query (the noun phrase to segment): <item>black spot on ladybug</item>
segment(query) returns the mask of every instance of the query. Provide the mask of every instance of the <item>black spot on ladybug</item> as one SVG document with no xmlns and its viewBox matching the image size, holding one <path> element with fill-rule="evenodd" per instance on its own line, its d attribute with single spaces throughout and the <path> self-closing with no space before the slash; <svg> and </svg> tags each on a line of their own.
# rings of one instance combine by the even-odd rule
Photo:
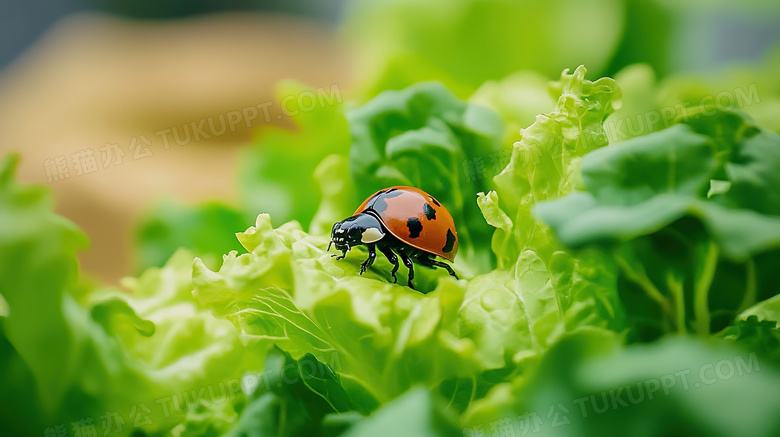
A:
<svg viewBox="0 0 780 437">
<path fill-rule="evenodd" d="M 435 220 L 436 218 L 436 212 L 434 208 L 429 205 L 431 204 L 425 203 L 423 207 L 423 211 L 425 215 L 428 220 Z"/>
<path fill-rule="evenodd" d="M 452 251 L 455 241 L 455 236 L 452 232 L 451 229 L 448 229 L 446 237 L 446 242 L 442 250 L 445 253 Z"/>
<path fill-rule="evenodd" d="M 386 200 L 392 198 L 402 195 L 404 191 L 399 191 L 396 189 L 391 189 L 387 191 L 377 194 L 372 201 L 367 204 L 366 209 L 372 209 L 376 212 L 380 214 L 384 212 L 388 207 Z"/>
<path fill-rule="evenodd" d="M 433 202 L 436 206 L 440 207 L 441 205 L 438 201 L 431 196 L 429 196 L 429 200 Z"/>
<path fill-rule="evenodd" d="M 407 226 L 410 232 L 409 238 L 415 238 L 419 237 L 421 231 L 422 231 L 423 227 L 419 219 L 415 217 L 407 219 Z"/>
</svg>

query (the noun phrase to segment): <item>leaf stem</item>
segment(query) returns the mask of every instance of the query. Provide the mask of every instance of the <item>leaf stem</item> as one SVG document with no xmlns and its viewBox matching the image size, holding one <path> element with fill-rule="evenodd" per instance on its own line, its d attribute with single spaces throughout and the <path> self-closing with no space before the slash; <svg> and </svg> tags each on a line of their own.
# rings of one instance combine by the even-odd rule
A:
<svg viewBox="0 0 780 437">
<path fill-rule="evenodd" d="M 713 280 L 717 264 L 719 252 L 715 243 L 711 241 L 708 244 L 700 279 L 695 281 L 694 296 L 694 311 L 696 322 L 696 331 L 699 336 L 708 336 L 710 333 L 710 317 L 708 299 L 709 290 Z"/>
<path fill-rule="evenodd" d="M 618 263 L 623 270 L 627 277 L 640 286 L 644 290 L 648 297 L 657 303 L 665 314 L 672 317 L 672 312 L 668 301 L 647 276 L 644 269 L 634 270 L 625 259 L 623 256 L 617 254 L 616 259 Z"/>
<path fill-rule="evenodd" d="M 676 279 L 672 273 L 667 274 L 667 286 L 671 293 L 674 297 L 676 317 L 676 322 L 677 332 L 683 335 L 687 334 L 686 319 L 686 314 L 684 294 L 683 284 L 681 280 L 677 278 Z"/>
<path fill-rule="evenodd" d="M 745 294 L 737 312 L 740 313 L 755 304 L 757 292 L 756 287 L 756 280 L 755 263 L 752 258 L 746 261 L 746 289 Z"/>
</svg>

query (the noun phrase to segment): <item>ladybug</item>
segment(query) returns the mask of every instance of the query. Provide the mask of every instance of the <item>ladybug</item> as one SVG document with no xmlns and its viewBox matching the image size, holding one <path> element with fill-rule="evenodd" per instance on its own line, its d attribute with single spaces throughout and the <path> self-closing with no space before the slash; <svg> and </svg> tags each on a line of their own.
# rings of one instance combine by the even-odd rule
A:
<svg viewBox="0 0 780 437">
<path fill-rule="evenodd" d="M 414 276 L 413 261 L 431 268 L 440 267 L 446 269 L 451 276 L 458 278 L 450 265 L 433 258 L 438 256 L 452 262 L 457 252 L 458 246 L 457 232 L 451 214 L 433 197 L 419 188 L 404 186 L 395 186 L 378 191 L 369 197 L 361 204 L 353 215 L 333 225 L 328 251 L 333 244 L 343 254 L 334 256 L 338 260 L 343 259 L 351 248 L 358 245 L 364 245 L 368 248 L 369 256 L 361 265 L 360 272 L 361 276 L 376 260 L 376 248 L 394 265 L 391 273 L 394 283 L 397 283 L 396 273 L 399 267 L 398 256 L 408 269 L 408 286 L 414 290 L 412 280 Z"/>
</svg>

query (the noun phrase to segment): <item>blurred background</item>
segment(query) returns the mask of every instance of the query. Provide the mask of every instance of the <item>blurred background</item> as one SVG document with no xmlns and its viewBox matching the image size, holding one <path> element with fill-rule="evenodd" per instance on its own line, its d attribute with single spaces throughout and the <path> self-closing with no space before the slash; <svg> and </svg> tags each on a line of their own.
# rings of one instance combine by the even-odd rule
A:
<svg viewBox="0 0 780 437">
<path fill-rule="evenodd" d="M 615 76 L 625 91 L 621 118 L 723 92 L 753 96 L 745 110 L 769 128 L 780 129 L 780 121 L 769 115 L 780 108 L 780 54 L 780 1 L 745 0 L 739 3 L 716 0 L 561 0 L 539 1 L 477 0 L 381 0 L 366 2 L 333 0 L 67 1 L 0 2 L 0 155 L 15 151 L 23 156 L 18 175 L 21 182 L 46 184 L 54 191 L 57 211 L 77 223 L 89 236 L 92 246 L 80 256 L 85 273 L 110 285 L 144 267 L 161 264 L 180 244 L 202 253 L 224 253 L 237 244 L 202 229 L 224 229 L 223 236 L 246 229 L 258 212 L 273 211 L 275 220 L 299 219 L 308 227 L 320 198 L 311 181 L 313 170 L 327 152 L 346 152 L 350 143 L 343 116 L 344 109 L 365 102 L 385 89 L 399 89 L 424 80 L 441 81 L 461 99 L 490 99 L 495 109 L 522 114 L 514 132 L 551 106 L 544 83 L 583 63 L 592 77 Z M 297 132 L 300 149 L 291 150 L 285 139 Z M 296 180 L 295 189 L 281 180 Z"/>
</svg>

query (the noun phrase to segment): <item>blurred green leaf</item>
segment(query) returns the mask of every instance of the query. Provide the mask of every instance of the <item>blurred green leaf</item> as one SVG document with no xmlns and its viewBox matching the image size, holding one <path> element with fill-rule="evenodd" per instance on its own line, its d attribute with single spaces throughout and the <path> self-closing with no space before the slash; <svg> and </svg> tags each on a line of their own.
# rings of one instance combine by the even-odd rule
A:
<svg viewBox="0 0 780 437">
<path fill-rule="evenodd" d="M 322 194 L 322 199 L 310 225 L 310 233 L 317 235 L 329 235 L 334 223 L 352 215 L 360 200 L 356 193 L 356 189 L 349 175 L 348 158 L 341 155 L 329 155 L 314 169 L 314 177 L 318 183 L 319 189 Z"/>
<path fill-rule="evenodd" d="M 603 74 L 611 76 L 624 67 L 637 63 L 651 63 L 660 76 L 664 76 L 671 71 L 672 56 L 677 54 L 674 42 L 675 27 L 683 25 L 679 12 L 670 7 L 668 2 L 656 0 L 625 0 L 624 5 L 624 27 L 617 47 L 611 58 L 609 66 Z"/>
<path fill-rule="evenodd" d="M 755 315 L 751 315 L 746 318 L 736 320 L 735 323 L 718 334 L 719 337 L 731 340 L 746 350 L 758 353 L 761 357 L 773 361 L 776 366 L 780 364 L 780 330 L 776 321 L 772 320 L 761 320 Z"/>
<path fill-rule="evenodd" d="M 504 142 L 505 146 L 510 148 L 514 142 L 520 138 L 518 132 L 532 124 L 538 115 L 549 112 L 555 107 L 555 100 L 558 96 L 548 90 L 549 80 L 541 74 L 531 71 L 519 71 L 499 80 L 488 81 L 481 85 L 469 98 L 469 102 L 489 107 L 495 111 L 505 122 L 505 133 Z"/>
<path fill-rule="evenodd" d="M 314 170 L 326 156 L 333 154 L 348 155 L 350 141 L 349 132 L 344 114 L 342 91 L 336 86 L 327 90 L 322 89 L 313 90 L 297 81 L 282 81 L 277 86 L 277 96 L 289 117 L 296 125 L 294 130 L 281 127 L 268 127 L 260 130 L 254 146 L 248 150 L 243 158 L 239 178 L 242 209 L 246 211 L 248 219 L 252 219 L 259 213 L 269 213 L 277 225 L 296 219 L 304 228 L 308 228 L 322 197 L 314 177 Z M 315 101 L 314 108 L 299 107 L 300 96 L 311 96 Z"/>
<path fill-rule="evenodd" d="M 446 411 L 440 399 L 427 390 L 420 388 L 412 390 L 395 400 L 389 403 L 366 419 L 358 422 L 344 434 L 344 437 L 373 436 L 381 437 L 402 435 L 407 436 L 434 437 L 462 437 L 461 431 L 452 415 Z"/>
<path fill-rule="evenodd" d="M 166 433 L 185 419 L 186 409 L 201 401 L 196 397 L 174 409 L 169 403 L 172 396 L 235 378 L 251 365 L 242 362 L 243 350 L 234 327 L 195 305 L 191 294 L 191 254 L 179 251 L 163 268 L 147 270 L 140 278 L 124 280 L 131 293 L 108 289 L 90 291 L 81 295 L 85 305 L 78 303 L 71 292 L 78 285 L 76 251 L 87 245 L 86 237 L 72 223 L 53 213 L 51 194 L 44 188 L 19 185 L 12 179 L 17 157 L 0 160 L 0 293 L 7 304 L 6 314 L 0 320 L 0 383 L 4 388 L 0 393 L 3 428 L 10 435 L 42 435 L 46 429 L 90 419 L 99 427 L 110 411 L 119 414 L 124 423 L 113 429 L 117 435 L 130 435 L 137 426 L 133 411 L 149 416 L 137 422 L 146 433 Z M 168 398 L 169 404 L 166 411 L 154 401 Z M 242 397 L 240 393 L 232 392 L 228 404 Z"/>
<path fill-rule="evenodd" d="M 161 267 L 180 248 L 185 248 L 206 260 L 211 265 L 217 265 L 222 254 L 241 247 L 234 235 L 246 227 L 246 222 L 243 214 L 234 208 L 218 202 L 206 202 L 188 207 L 171 200 L 160 203 L 143 217 L 136 232 L 140 269 L 144 270 L 151 267 Z"/>
<path fill-rule="evenodd" d="M 780 397 L 780 373 L 765 362 L 757 361 L 756 356 L 725 345 L 708 345 L 689 338 L 673 338 L 648 346 L 634 346 L 616 354 L 605 355 L 581 348 L 582 338 L 573 337 L 565 342 L 540 365 L 541 370 L 523 396 L 529 411 L 538 412 L 546 422 L 539 435 L 549 436 L 558 435 L 561 429 L 571 436 L 654 436 L 665 435 L 759 437 L 775 436 L 780 429 L 780 421 L 775 413 Z"/>
<path fill-rule="evenodd" d="M 614 76 L 623 91 L 623 104 L 606 122 L 607 135 L 612 144 L 665 129 L 679 122 L 694 122 L 699 114 L 711 115 L 715 112 L 739 111 L 749 115 L 757 125 L 775 132 L 780 132 L 780 82 L 776 73 L 780 65 L 780 48 L 768 53 L 765 59 L 755 64 L 733 65 L 719 70 L 700 73 L 676 73 L 659 80 L 656 76 L 658 69 L 657 64 L 633 64 L 619 71 Z"/>
<path fill-rule="evenodd" d="M 633 345 L 623 349 L 612 332 L 599 330 L 582 330 L 564 337 L 549 350 L 533 372 L 496 388 L 469 411 L 465 432 L 484 431 L 504 427 L 525 429 L 543 436 L 663 436 L 667 435 L 757 437 L 775 436 L 780 428 L 780 421 L 775 413 L 780 397 L 780 372 L 768 362 L 727 342 L 709 344 L 690 337 L 668 338 L 650 345 Z"/>
<path fill-rule="evenodd" d="M 338 377 L 329 366 L 320 362 L 309 353 L 297 361 L 288 354 L 274 345 L 266 355 L 263 371 L 258 374 L 257 387 L 251 395 L 236 425 L 227 435 L 239 437 L 269 437 L 322 436 L 326 435 L 322 425 L 323 418 L 329 413 L 346 412 L 351 410 L 351 401 L 341 385 Z"/>
<path fill-rule="evenodd" d="M 369 2 L 351 1 L 347 8 L 346 35 L 357 50 L 359 86 L 369 99 L 386 90 L 400 90 L 418 82 L 439 81 L 461 98 L 466 98 L 485 81 L 500 79 L 519 70 L 530 70 L 551 77 L 567 67 L 583 64 L 598 72 L 605 68 L 620 39 L 624 24 L 624 2 L 620 0 L 600 0 L 586 3 L 573 0 L 559 0 L 544 2 L 521 2 L 509 0 L 444 0 L 421 2 L 410 0 L 384 0 Z"/>
</svg>

